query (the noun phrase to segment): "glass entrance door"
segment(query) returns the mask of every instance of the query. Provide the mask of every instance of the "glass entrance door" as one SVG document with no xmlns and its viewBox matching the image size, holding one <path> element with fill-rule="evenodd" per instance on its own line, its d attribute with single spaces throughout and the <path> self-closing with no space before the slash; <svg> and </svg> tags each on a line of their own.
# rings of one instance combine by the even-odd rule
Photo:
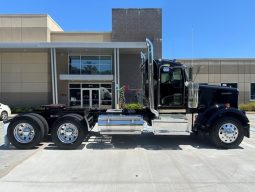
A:
<svg viewBox="0 0 255 192">
<path fill-rule="evenodd" d="M 82 106 L 80 107 L 89 108 L 100 108 L 100 94 L 99 89 L 89 88 L 87 89 L 82 89 Z"/>
<path fill-rule="evenodd" d="M 72 107 L 83 107 L 87 108 L 94 107 L 100 107 L 100 109 L 108 109 L 112 108 L 112 85 L 110 84 L 98 83 L 100 84 L 71 83 L 73 84 L 69 84 L 69 105 Z M 90 105 L 90 99 L 92 103 Z M 90 93 L 91 91 L 91 95 L 90 97 Z"/>
<path fill-rule="evenodd" d="M 100 89 L 91 89 L 91 107 L 94 108 L 99 108 L 100 99 L 99 90 Z"/>
<path fill-rule="evenodd" d="M 88 89 L 84 90 L 82 90 L 82 107 L 89 108 L 90 108 L 90 90 Z"/>
</svg>

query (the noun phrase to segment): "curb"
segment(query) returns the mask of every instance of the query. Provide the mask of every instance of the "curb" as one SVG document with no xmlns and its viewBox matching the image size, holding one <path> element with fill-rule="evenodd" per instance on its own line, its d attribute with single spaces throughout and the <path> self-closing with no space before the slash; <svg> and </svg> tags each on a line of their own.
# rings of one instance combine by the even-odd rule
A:
<svg viewBox="0 0 255 192">
<path fill-rule="evenodd" d="M 255 112 L 253 111 L 246 111 L 246 114 L 255 114 Z"/>
</svg>

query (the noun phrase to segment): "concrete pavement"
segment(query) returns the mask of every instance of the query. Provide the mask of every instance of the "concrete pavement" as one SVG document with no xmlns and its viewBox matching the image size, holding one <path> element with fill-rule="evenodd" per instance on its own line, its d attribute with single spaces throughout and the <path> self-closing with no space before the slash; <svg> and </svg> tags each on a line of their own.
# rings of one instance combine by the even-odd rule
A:
<svg viewBox="0 0 255 192">
<path fill-rule="evenodd" d="M 12 146 L 10 148 L 6 149 L 4 146 L 3 128 L 2 127 L 3 124 L 1 120 L 0 122 L 0 178 L 5 175 L 11 170 L 15 167 L 20 164 L 25 160 L 32 155 L 37 151 L 36 149 L 30 150 L 18 150 Z"/>
</svg>

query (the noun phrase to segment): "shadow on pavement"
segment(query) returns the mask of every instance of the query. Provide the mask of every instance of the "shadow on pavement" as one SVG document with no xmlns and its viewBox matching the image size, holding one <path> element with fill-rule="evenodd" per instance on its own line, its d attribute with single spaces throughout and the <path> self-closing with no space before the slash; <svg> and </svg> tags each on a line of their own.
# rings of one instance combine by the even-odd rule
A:
<svg viewBox="0 0 255 192">
<path fill-rule="evenodd" d="M 70 149 L 64 149 L 59 147 L 52 143 L 50 144 L 49 144 L 43 149 L 50 150 L 66 150 L 70 151 Z M 85 144 L 81 144 L 78 148 L 72 150 L 83 150 L 85 148 Z"/>
<path fill-rule="evenodd" d="M 83 150 L 84 148 L 96 150 L 117 150 L 115 149 L 121 150 L 121 149 L 125 150 L 129 149 L 142 148 L 148 150 L 181 150 L 189 148 L 202 149 L 208 149 L 227 150 L 225 149 L 219 149 L 210 142 L 210 138 L 207 136 L 194 136 L 196 135 L 188 136 L 175 135 L 167 136 L 141 135 L 115 135 L 113 136 L 107 135 L 91 134 L 93 135 L 88 135 L 82 145 L 73 150 Z M 62 149 L 54 144 L 51 140 L 50 136 L 43 140 L 43 142 L 48 142 L 47 146 L 42 149 L 49 150 L 65 150 L 67 149 Z M 0 150 L 18 150 L 12 145 L 7 148 L 4 145 L 0 146 Z M 39 148 L 39 147 L 44 144 L 40 144 L 40 145 L 33 149 L 32 150 Z M 239 146 L 238 149 L 244 149 Z"/>
<path fill-rule="evenodd" d="M 12 145 L 9 145 L 7 148 L 4 144 L 0 146 L 0 151 L 3 150 L 35 150 L 39 148 L 39 147 L 43 145 L 44 144 L 39 144 L 39 145 L 31 149 L 18 149 Z"/>
<path fill-rule="evenodd" d="M 203 136 L 205 137 L 195 136 L 158 136 L 148 135 L 130 136 L 117 135 L 113 136 L 100 136 L 92 137 L 88 138 L 88 143 L 86 146 L 87 149 L 101 150 L 109 149 L 107 150 L 116 149 L 126 149 L 143 148 L 147 150 L 183 150 L 183 145 L 190 146 L 197 149 L 216 149 L 216 147 L 210 142 L 209 137 Z"/>
</svg>

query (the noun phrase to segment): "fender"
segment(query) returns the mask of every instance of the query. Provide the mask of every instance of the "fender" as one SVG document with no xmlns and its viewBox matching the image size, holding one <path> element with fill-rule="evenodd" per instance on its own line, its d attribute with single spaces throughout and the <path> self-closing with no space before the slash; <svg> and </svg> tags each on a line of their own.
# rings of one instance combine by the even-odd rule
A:
<svg viewBox="0 0 255 192">
<path fill-rule="evenodd" d="M 228 116 L 231 117 L 232 117 L 239 121 L 243 126 L 245 131 L 245 135 L 246 137 L 250 137 L 250 128 L 249 121 L 246 115 L 245 116 L 245 112 L 235 108 L 221 108 L 221 109 L 217 111 L 211 116 L 209 118 L 206 123 L 206 127 L 210 128 L 211 126 L 212 128 L 213 123 L 217 121 L 217 119 Z"/>
<path fill-rule="evenodd" d="M 195 124 L 196 128 L 206 130 L 208 131 L 217 120 L 217 119 L 228 116 L 232 117 L 240 121 L 243 126 L 245 130 L 245 135 L 246 137 L 250 137 L 250 128 L 249 121 L 247 117 L 244 112 L 235 108 L 225 108 L 224 105 L 214 105 L 206 110 L 202 113 L 199 113 L 195 122 Z"/>
<path fill-rule="evenodd" d="M 223 106 L 225 105 L 214 105 L 208 108 L 204 111 L 200 113 L 198 113 L 198 115 L 196 119 L 195 124 L 197 124 L 205 126 L 210 118 L 216 113 L 225 107 Z"/>
</svg>

